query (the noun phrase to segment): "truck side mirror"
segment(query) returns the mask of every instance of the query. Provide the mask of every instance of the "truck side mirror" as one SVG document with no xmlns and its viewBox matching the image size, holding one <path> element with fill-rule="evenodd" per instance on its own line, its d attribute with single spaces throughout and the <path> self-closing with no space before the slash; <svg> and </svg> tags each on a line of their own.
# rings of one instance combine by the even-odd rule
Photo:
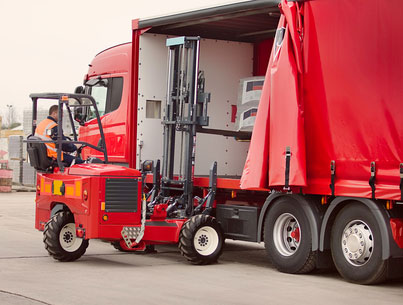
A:
<svg viewBox="0 0 403 305">
<path fill-rule="evenodd" d="M 79 86 L 75 88 L 74 93 L 77 94 L 84 94 L 85 92 L 84 88 L 83 86 Z"/>
<path fill-rule="evenodd" d="M 85 109 L 81 107 L 76 107 L 74 110 L 74 120 L 79 123 L 80 126 L 84 126 L 86 121 L 87 115 L 84 113 Z"/>
<path fill-rule="evenodd" d="M 141 170 L 143 173 L 148 172 L 152 172 L 153 170 L 153 161 L 151 160 L 147 160 L 143 162 L 141 166 Z"/>
</svg>

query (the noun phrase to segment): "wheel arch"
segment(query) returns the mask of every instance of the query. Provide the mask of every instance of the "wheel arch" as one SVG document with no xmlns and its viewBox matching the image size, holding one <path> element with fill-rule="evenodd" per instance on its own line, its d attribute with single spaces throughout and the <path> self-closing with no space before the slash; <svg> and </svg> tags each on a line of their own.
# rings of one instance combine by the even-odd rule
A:
<svg viewBox="0 0 403 305">
<path fill-rule="evenodd" d="M 52 217 L 59 212 L 64 211 L 68 211 L 72 213 L 73 214 L 71 210 L 69 208 L 65 203 L 57 202 L 52 202 L 51 207 L 50 219 Z"/>
<path fill-rule="evenodd" d="M 312 237 L 312 251 L 317 251 L 319 248 L 319 231 L 321 223 L 322 216 L 320 212 L 317 208 L 314 201 L 309 199 L 302 195 L 291 194 L 287 194 L 276 192 L 274 192 L 268 196 L 263 206 L 258 220 L 257 241 L 262 243 L 263 237 L 263 225 L 268 211 L 278 199 L 286 197 L 298 202 L 308 220 L 310 226 Z"/>
<path fill-rule="evenodd" d="M 345 197 L 337 197 L 331 202 L 324 215 L 320 230 L 319 249 L 321 251 L 330 249 L 330 236 L 335 219 L 340 210 L 346 206 L 350 203 L 354 202 L 362 204 L 367 207 L 372 214 L 375 218 L 379 226 L 381 234 L 382 246 L 382 259 L 384 260 L 388 259 L 391 255 L 390 247 L 391 245 L 390 241 L 390 237 L 388 225 L 389 218 L 387 213 L 385 209 L 379 204 L 370 199 L 365 198 Z"/>
</svg>

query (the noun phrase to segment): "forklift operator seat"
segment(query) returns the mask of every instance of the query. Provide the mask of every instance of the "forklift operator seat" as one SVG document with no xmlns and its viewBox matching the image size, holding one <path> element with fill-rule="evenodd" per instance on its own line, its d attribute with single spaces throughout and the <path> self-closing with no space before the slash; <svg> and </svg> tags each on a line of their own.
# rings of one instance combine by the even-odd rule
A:
<svg viewBox="0 0 403 305">
<path fill-rule="evenodd" d="M 46 143 L 36 143 L 28 142 L 27 145 L 27 150 L 29 157 L 30 165 L 39 171 L 48 171 L 50 167 L 54 165 L 54 160 L 47 155 L 47 148 L 45 144 Z M 42 140 L 38 137 L 30 135 L 27 139 L 31 141 L 40 141 Z"/>
</svg>

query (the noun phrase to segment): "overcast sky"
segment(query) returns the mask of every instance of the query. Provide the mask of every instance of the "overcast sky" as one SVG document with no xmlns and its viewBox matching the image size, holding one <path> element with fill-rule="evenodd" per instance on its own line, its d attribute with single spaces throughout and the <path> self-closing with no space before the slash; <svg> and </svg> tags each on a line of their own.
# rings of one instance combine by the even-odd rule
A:
<svg viewBox="0 0 403 305">
<path fill-rule="evenodd" d="M 0 115 L 4 116 L 7 112 L 7 104 L 13 105 L 21 122 L 23 109 L 31 107 L 29 94 L 35 92 L 72 92 L 77 85 L 81 85 L 89 64 L 93 57 L 100 51 L 111 46 L 131 40 L 131 19 L 143 18 L 207 7 L 239 1 L 217 0 L 171 0 L 167 1 L 93 0 L 69 0 L 65 1 L 53 0 L 0 0 Z"/>
</svg>

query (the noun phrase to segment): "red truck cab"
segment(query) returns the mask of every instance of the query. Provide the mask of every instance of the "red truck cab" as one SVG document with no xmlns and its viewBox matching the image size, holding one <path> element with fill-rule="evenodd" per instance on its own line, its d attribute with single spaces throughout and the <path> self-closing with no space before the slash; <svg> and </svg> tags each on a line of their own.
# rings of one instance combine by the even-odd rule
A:
<svg viewBox="0 0 403 305">
<path fill-rule="evenodd" d="M 127 163 L 128 157 L 128 148 L 126 144 L 128 141 L 127 135 L 129 126 L 127 118 L 130 100 L 130 87 L 131 83 L 130 72 L 131 50 L 131 44 L 127 43 L 110 48 L 100 52 L 92 61 L 88 73 L 85 78 L 85 82 L 93 79 L 102 78 L 106 83 L 85 88 L 87 94 L 91 94 L 96 99 L 102 122 L 105 134 L 106 144 L 110 162 L 117 163 Z M 90 113 L 87 121 L 84 126 L 80 128 L 80 139 L 98 146 L 100 138 L 95 117 Z M 97 155 L 96 151 L 91 151 L 88 148 L 83 155 Z"/>
</svg>

